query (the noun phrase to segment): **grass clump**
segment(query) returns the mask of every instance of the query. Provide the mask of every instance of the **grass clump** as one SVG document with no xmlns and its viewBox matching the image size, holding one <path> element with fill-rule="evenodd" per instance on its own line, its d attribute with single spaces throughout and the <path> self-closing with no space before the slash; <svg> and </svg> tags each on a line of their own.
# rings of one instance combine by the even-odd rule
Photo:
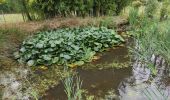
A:
<svg viewBox="0 0 170 100">
<path fill-rule="evenodd" d="M 96 52 L 99 52 L 105 50 L 105 48 L 108 48 L 118 44 L 124 41 L 122 37 L 114 32 L 114 30 L 111 30 L 103 27 L 99 28 L 91 27 L 88 27 L 84 28 L 69 28 L 59 29 L 51 31 L 40 32 L 24 41 L 19 52 L 17 52 L 14 54 L 17 59 L 21 62 L 27 63 L 29 66 L 40 65 L 51 65 L 56 63 L 61 65 L 67 63 L 69 66 L 74 67 L 74 65 L 81 65 L 85 63 L 83 62 L 88 62 L 92 59 Z"/>
<path fill-rule="evenodd" d="M 137 46 L 135 46 L 139 49 L 136 50 L 136 55 L 137 53 L 140 57 L 142 59 L 146 61 L 150 61 L 150 59 L 152 55 L 152 54 L 159 55 L 163 56 L 169 63 L 170 59 L 170 56 L 169 58 L 170 50 L 170 40 L 168 38 L 170 35 L 170 30 L 168 26 L 170 24 L 169 22 L 163 23 L 158 22 L 160 21 L 152 20 L 152 22 L 149 22 L 147 26 L 148 27 L 142 27 L 142 29 L 137 31 L 135 32 L 137 32 L 136 36 L 136 40 Z"/>
<path fill-rule="evenodd" d="M 65 88 L 65 92 L 67 96 L 68 100 L 82 100 L 83 94 L 84 90 L 83 92 L 82 85 L 82 80 L 81 82 L 80 77 L 76 76 L 75 83 L 74 81 L 74 77 L 72 76 L 70 76 L 66 78 L 63 80 L 63 83 Z"/>
<path fill-rule="evenodd" d="M 158 18 L 150 17 L 146 14 L 142 15 L 144 16 L 139 16 L 136 12 L 132 12 L 132 17 L 131 15 L 129 19 L 132 19 L 129 21 L 132 21 L 131 25 L 133 29 L 131 32 L 134 33 L 135 43 L 136 43 L 135 48 L 132 49 L 132 53 L 136 55 L 134 56 L 138 58 L 137 59 L 149 65 L 147 66 L 152 70 L 153 74 L 156 74 L 155 67 L 156 66 L 152 66 L 151 61 L 152 54 L 153 55 L 159 55 L 163 57 L 169 64 L 170 60 L 170 39 L 167 38 L 170 36 L 170 29 L 168 26 L 170 25 L 170 21 L 169 20 L 165 20 L 160 22 L 160 19 Z M 133 16 L 137 16 L 139 17 L 135 17 L 138 20 L 134 19 L 135 18 Z"/>
</svg>

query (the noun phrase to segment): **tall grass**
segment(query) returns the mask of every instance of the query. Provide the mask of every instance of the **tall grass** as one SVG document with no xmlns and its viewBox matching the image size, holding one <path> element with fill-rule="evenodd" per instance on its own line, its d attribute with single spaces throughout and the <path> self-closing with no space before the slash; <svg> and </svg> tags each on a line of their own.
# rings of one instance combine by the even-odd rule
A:
<svg viewBox="0 0 170 100">
<path fill-rule="evenodd" d="M 129 22 L 132 28 L 134 28 L 136 27 L 134 26 L 138 24 L 138 20 L 139 16 L 138 13 L 138 9 L 137 8 L 135 9 L 136 8 L 131 8 L 129 14 Z"/>
<path fill-rule="evenodd" d="M 170 23 L 164 23 L 164 26 L 162 23 L 155 21 L 154 20 L 148 28 L 143 28 L 146 30 L 143 30 L 141 34 L 137 37 L 138 44 L 140 48 L 140 50 L 139 50 L 141 55 L 147 59 L 144 60 L 148 60 L 150 59 L 152 54 L 160 55 L 164 57 L 169 63 L 170 59 L 170 39 L 168 38 L 170 35 L 170 28 L 168 27 L 170 24 Z"/>
<path fill-rule="evenodd" d="M 68 100 L 82 100 L 82 99 L 83 95 L 82 97 L 83 92 L 82 87 L 82 81 L 79 79 L 81 78 L 76 75 L 72 75 L 70 72 L 67 77 L 63 79 L 62 80 L 63 83 L 65 88 L 65 92 L 67 96 Z M 67 71 L 67 69 L 64 70 Z"/>
<path fill-rule="evenodd" d="M 170 62 L 170 38 L 169 40 L 170 33 L 170 29 L 169 24 L 170 26 L 170 21 L 167 20 L 165 21 L 160 22 L 159 19 L 154 18 L 150 18 L 146 16 L 148 15 L 144 15 L 137 18 L 136 16 L 139 16 L 137 12 L 132 11 L 129 19 L 130 19 L 131 25 L 133 27 L 132 31 L 134 35 L 136 45 L 134 50 L 134 48 L 131 49 L 133 54 L 137 55 L 136 56 L 139 60 L 143 61 L 148 64 L 149 68 L 153 69 L 155 69 L 154 66 L 149 66 L 151 62 L 150 60 L 153 54 L 156 55 L 160 55 L 162 56 L 167 60 L 165 61 Z M 152 71 L 155 72 L 154 70 Z"/>
</svg>

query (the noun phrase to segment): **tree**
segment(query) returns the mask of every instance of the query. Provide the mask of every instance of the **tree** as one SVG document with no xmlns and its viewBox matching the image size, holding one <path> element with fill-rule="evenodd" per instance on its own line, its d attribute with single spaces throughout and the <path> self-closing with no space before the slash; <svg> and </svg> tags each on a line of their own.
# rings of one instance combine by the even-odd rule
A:
<svg viewBox="0 0 170 100">
<path fill-rule="evenodd" d="M 22 7 L 20 8 L 23 8 L 22 12 L 25 13 L 29 21 L 30 20 L 31 22 L 32 19 L 30 13 L 29 15 L 29 11 L 27 7 L 29 2 L 29 0 L 20 0 L 17 2 L 21 3 Z"/>
<path fill-rule="evenodd" d="M 129 3 L 133 1 L 134 0 L 115 0 L 116 6 L 117 4 L 116 11 L 117 16 L 125 6 L 126 7 Z"/>
<path fill-rule="evenodd" d="M 63 17 L 70 16 L 79 16 L 83 17 L 88 16 L 96 16 L 111 15 L 116 14 L 118 15 L 123 8 L 133 0 L 34 0 L 34 7 L 36 4 L 35 10 L 42 10 L 39 12 L 43 12 L 43 16 L 44 14 L 46 18 L 51 18 L 55 16 L 65 16 Z"/>
</svg>

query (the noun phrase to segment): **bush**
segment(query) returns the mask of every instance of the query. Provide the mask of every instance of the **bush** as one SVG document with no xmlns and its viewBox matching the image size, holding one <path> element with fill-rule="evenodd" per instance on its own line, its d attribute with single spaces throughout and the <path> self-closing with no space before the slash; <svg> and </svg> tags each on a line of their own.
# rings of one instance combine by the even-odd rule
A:
<svg viewBox="0 0 170 100">
<path fill-rule="evenodd" d="M 19 52 L 15 53 L 15 57 L 20 61 L 23 62 L 27 62 L 28 66 L 39 65 L 49 65 L 57 63 L 58 64 L 73 64 L 80 65 L 84 63 L 85 62 L 90 62 L 92 58 L 96 52 L 102 51 L 106 48 L 112 47 L 113 45 L 118 44 L 124 40 L 112 30 L 102 27 L 103 28 L 88 27 L 86 28 L 69 28 L 59 29 L 52 31 L 38 32 L 35 36 L 31 37 L 24 41 Z"/>
</svg>

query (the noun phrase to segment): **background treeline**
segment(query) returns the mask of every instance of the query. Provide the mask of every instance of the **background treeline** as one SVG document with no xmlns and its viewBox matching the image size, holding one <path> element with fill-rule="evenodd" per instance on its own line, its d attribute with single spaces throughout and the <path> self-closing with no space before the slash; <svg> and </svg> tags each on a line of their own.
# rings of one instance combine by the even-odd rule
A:
<svg viewBox="0 0 170 100">
<path fill-rule="evenodd" d="M 61 16 L 94 16 L 111 15 L 118 15 L 123 8 L 129 3 L 130 3 L 131 0 L 35 0 L 35 5 L 38 9 L 42 9 L 42 11 L 45 15 L 45 17 L 50 17 L 58 15 Z"/>
<path fill-rule="evenodd" d="M 0 0 L 0 10 L 4 12 L 5 13 L 15 13 L 19 12 L 17 8 L 14 6 L 19 6 L 18 3 L 19 5 L 18 1 L 13 2 L 12 0 Z"/>
<path fill-rule="evenodd" d="M 88 16 L 93 16 L 114 15 L 118 15 L 122 9 L 132 1 L 133 0 L 0 0 L 0 10 L 1 10 L 5 13 L 9 13 L 13 12 L 14 13 L 19 13 L 17 12 L 25 13 L 28 18 L 29 19 L 46 18 L 51 18 L 55 16 L 60 16 L 64 17 L 71 16 L 79 16 L 83 17 Z"/>
<path fill-rule="evenodd" d="M 120 13 L 125 7 L 130 6 L 134 4 L 138 6 L 142 5 L 145 6 L 146 12 L 147 12 L 149 17 L 153 17 L 154 12 L 158 12 L 156 8 L 160 7 L 161 11 L 160 13 L 162 17 L 160 18 L 166 18 L 167 16 L 168 8 L 170 0 L 0 0 L 0 12 L 7 13 L 22 13 L 23 17 L 26 19 L 30 20 L 45 19 L 52 18 L 56 16 L 67 17 L 76 16 L 80 17 L 95 16 L 108 16 L 119 15 Z"/>
</svg>

